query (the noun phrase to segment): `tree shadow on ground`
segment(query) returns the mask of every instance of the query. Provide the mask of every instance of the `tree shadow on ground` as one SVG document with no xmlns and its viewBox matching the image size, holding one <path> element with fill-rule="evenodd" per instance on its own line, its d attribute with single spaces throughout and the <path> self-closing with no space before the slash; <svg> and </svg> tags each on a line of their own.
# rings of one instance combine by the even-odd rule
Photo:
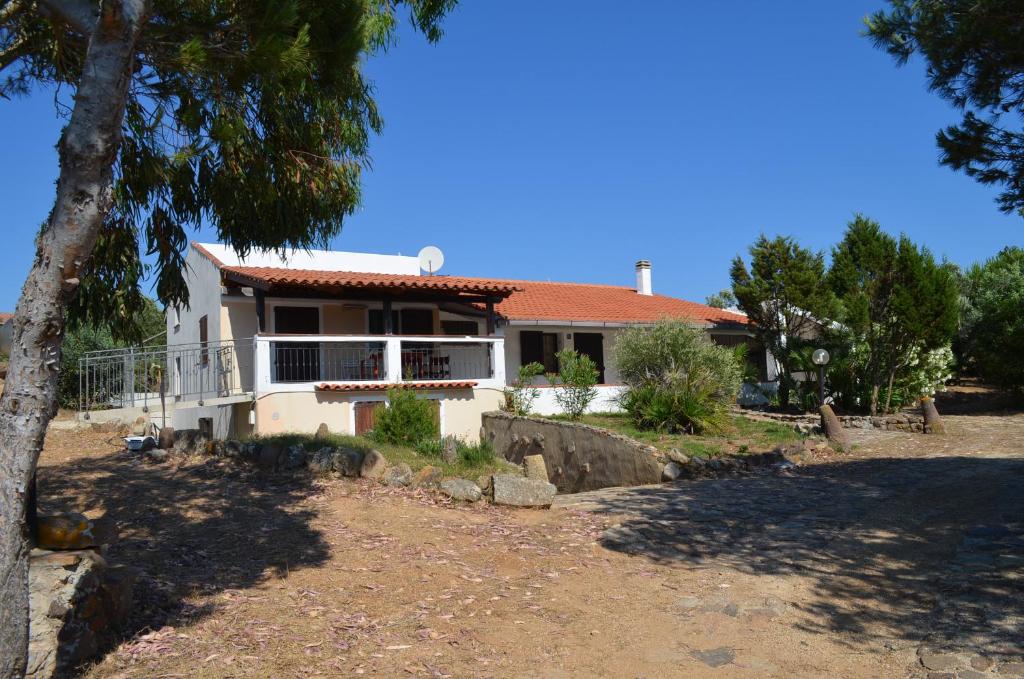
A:
<svg viewBox="0 0 1024 679">
<path fill-rule="evenodd" d="M 210 458 L 182 463 L 155 464 L 143 461 L 138 453 L 119 450 L 108 454 L 74 458 L 58 466 L 39 467 L 38 478 L 41 513 L 100 510 L 117 525 L 118 539 L 109 547 L 108 558 L 114 563 L 131 566 L 139 571 L 132 614 L 125 637 L 150 629 L 183 624 L 213 612 L 208 595 L 227 590 L 248 588 L 273 577 L 283 577 L 291 570 L 319 566 L 329 558 L 329 545 L 311 524 L 316 512 L 304 501 L 317 492 L 306 478 L 264 476 L 248 468 Z"/>
<path fill-rule="evenodd" d="M 997 655 L 1012 656 L 1024 653 L 1019 624 L 1024 620 L 1024 582 L 1019 577 L 1024 546 L 1024 525 L 1019 509 L 1024 506 L 1024 459 L 946 457 L 906 459 L 880 458 L 808 466 L 789 476 L 771 474 L 689 481 L 667 486 L 620 489 L 587 502 L 588 510 L 626 516 L 622 524 L 606 532 L 601 542 L 609 549 L 646 556 L 663 563 L 699 568 L 727 566 L 749 574 L 798 575 L 812 580 L 813 597 L 795 604 L 801 612 L 797 626 L 815 633 L 843 633 L 837 639 L 853 646 L 896 639 L 978 649 Z"/>
</svg>

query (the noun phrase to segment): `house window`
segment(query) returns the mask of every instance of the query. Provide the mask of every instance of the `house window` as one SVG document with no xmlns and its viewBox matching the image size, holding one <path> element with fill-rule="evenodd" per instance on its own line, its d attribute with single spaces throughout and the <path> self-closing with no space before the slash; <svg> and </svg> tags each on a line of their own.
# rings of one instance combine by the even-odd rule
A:
<svg viewBox="0 0 1024 679">
<path fill-rule="evenodd" d="M 521 365 L 537 362 L 542 364 L 546 372 L 558 372 L 557 356 L 558 346 L 558 333 L 546 333 L 538 331 L 520 331 Z"/>
<path fill-rule="evenodd" d="M 442 320 L 441 325 L 443 334 L 457 336 L 477 336 L 479 332 L 479 326 L 476 321 L 454 320 Z"/>
<path fill-rule="evenodd" d="M 368 328 L 369 334 L 376 335 L 385 334 L 383 318 L 383 311 L 379 309 L 372 309 L 368 311 Z M 399 311 L 391 311 L 392 321 L 392 332 L 397 333 L 399 328 Z"/>
<path fill-rule="evenodd" d="M 206 367 L 209 362 L 209 355 L 207 346 L 208 340 L 208 317 L 205 315 L 199 319 L 199 340 L 201 345 L 200 350 L 200 365 Z"/>
<path fill-rule="evenodd" d="M 407 335 L 430 335 L 434 334 L 433 314 L 432 310 L 428 309 L 407 308 L 400 311 L 400 334 Z"/>
</svg>

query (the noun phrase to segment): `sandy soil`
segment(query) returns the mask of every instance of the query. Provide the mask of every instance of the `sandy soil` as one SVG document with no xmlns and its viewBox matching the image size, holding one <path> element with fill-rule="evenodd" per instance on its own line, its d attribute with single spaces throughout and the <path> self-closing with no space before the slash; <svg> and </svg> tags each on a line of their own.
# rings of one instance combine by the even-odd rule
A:
<svg viewBox="0 0 1024 679">
<path fill-rule="evenodd" d="M 1024 416 L 980 415 L 948 417 L 952 433 L 945 437 L 890 433 L 860 434 L 853 455 L 818 460 L 791 473 L 587 494 L 564 499 L 550 512 L 452 504 L 433 495 L 344 480 L 314 481 L 265 477 L 233 465 L 202 459 L 155 465 L 126 453 L 110 434 L 51 429 L 38 479 L 43 511 L 76 510 L 116 520 L 121 535 L 108 556 L 139 569 L 138 605 L 127 638 L 83 674 L 88 677 L 305 677 L 310 676 L 525 677 L 902 677 L 915 672 L 915 654 L 937 609 L 944 577 L 971 527 L 1005 520 L 1024 469 Z M 985 652 L 986 639 L 965 629 L 962 639 Z M 1005 645 L 987 650 L 1010 657 L 1015 649 Z M 1016 621 L 1020 602 L 1003 619 Z"/>
</svg>

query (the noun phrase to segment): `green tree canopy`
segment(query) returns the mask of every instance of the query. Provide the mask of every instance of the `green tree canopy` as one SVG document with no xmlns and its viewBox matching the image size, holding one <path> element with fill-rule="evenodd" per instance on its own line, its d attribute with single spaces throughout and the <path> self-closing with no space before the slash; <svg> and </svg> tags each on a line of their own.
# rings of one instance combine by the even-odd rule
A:
<svg viewBox="0 0 1024 679">
<path fill-rule="evenodd" d="M 879 224 L 858 214 L 849 224 L 843 239 L 834 250 L 827 281 L 840 302 L 839 327 L 831 331 L 841 336 L 846 345 L 863 344 L 858 367 L 870 389 L 870 410 L 873 415 L 878 411 L 881 389 L 886 386 L 885 409 L 889 409 L 895 380 L 918 358 L 949 343 L 956 330 L 958 310 L 958 289 L 952 270 L 937 263 L 927 249 L 919 248 L 904 236 L 897 240 L 882 231 Z"/>
<path fill-rule="evenodd" d="M 711 307 L 725 309 L 736 306 L 737 300 L 730 289 L 724 289 L 706 297 L 706 304 Z"/>
<path fill-rule="evenodd" d="M 966 357 L 974 363 L 979 373 L 994 384 L 1024 392 L 1024 248 L 1008 246 L 994 257 L 971 268 L 966 274 L 966 309 L 963 318 Z"/>
<path fill-rule="evenodd" d="M 877 46 L 886 50 L 902 65 L 917 53 L 925 59 L 930 88 L 964 112 L 961 122 L 938 132 L 937 141 L 941 151 L 941 163 L 966 173 L 981 183 L 1002 187 L 997 201 L 1003 211 L 1024 215 L 1024 132 L 1020 127 L 1024 114 L 1024 11 L 1019 2 L 1009 0 L 889 0 L 890 10 L 877 12 L 866 19 L 867 32 Z"/>
<path fill-rule="evenodd" d="M 781 404 L 788 405 L 793 365 L 793 352 L 800 339 L 817 334 L 821 326 L 834 317 L 838 309 L 835 296 L 825 282 L 824 256 L 802 247 L 790 237 L 777 237 L 771 240 L 762 234 L 750 248 L 751 261 L 749 270 L 739 255 L 733 261 L 731 271 L 732 289 L 739 307 L 753 322 L 753 331 L 762 345 L 769 349 L 780 365 L 779 395 Z"/>
</svg>

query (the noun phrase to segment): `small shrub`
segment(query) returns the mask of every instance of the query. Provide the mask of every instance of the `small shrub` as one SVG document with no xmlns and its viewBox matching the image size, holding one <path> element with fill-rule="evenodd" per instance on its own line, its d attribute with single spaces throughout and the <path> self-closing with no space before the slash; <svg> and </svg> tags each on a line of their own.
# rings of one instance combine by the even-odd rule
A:
<svg viewBox="0 0 1024 679">
<path fill-rule="evenodd" d="M 421 440 L 415 444 L 414 448 L 417 453 L 426 457 L 437 458 L 441 458 L 444 446 L 443 440 L 439 438 L 429 438 Z"/>
<path fill-rule="evenodd" d="M 411 391 L 403 389 L 390 389 L 387 394 L 388 398 L 388 407 L 377 410 L 373 434 L 375 440 L 396 445 L 415 446 L 425 440 L 438 438 L 439 434 L 435 411 L 431 403 L 425 399 L 420 399 Z"/>
<path fill-rule="evenodd" d="M 676 432 L 698 433 L 720 431 L 727 422 L 727 406 L 735 399 L 743 374 L 743 358 L 740 352 L 715 344 L 703 330 L 680 321 L 665 319 L 650 327 L 632 327 L 624 331 L 616 341 L 615 361 L 622 379 L 628 388 L 621 403 L 639 428 Z"/>
<path fill-rule="evenodd" d="M 548 375 L 549 382 L 556 384 L 555 399 L 565 414 L 572 420 L 579 420 L 586 411 L 589 405 L 597 397 L 597 391 L 594 387 L 599 377 L 599 373 L 593 360 L 588 356 L 580 354 L 570 348 L 566 348 L 556 354 L 559 365 L 559 372 Z"/>
<path fill-rule="evenodd" d="M 487 441 L 471 444 L 456 438 L 456 447 L 458 455 L 458 462 L 469 467 L 485 466 L 494 462 L 494 453 L 493 446 Z M 418 454 L 437 460 L 441 460 L 444 447 L 444 439 L 440 438 L 422 439 L 414 446 Z"/>
<path fill-rule="evenodd" d="M 533 384 L 533 379 L 544 374 L 544 366 L 537 362 L 533 362 L 520 366 L 517 379 L 504 390 L 504 401 L 502 409 L 515 415 L 525 416 L 530 414 L 533 404 L 539 395 L 539 391 Z"/>
</svg>

